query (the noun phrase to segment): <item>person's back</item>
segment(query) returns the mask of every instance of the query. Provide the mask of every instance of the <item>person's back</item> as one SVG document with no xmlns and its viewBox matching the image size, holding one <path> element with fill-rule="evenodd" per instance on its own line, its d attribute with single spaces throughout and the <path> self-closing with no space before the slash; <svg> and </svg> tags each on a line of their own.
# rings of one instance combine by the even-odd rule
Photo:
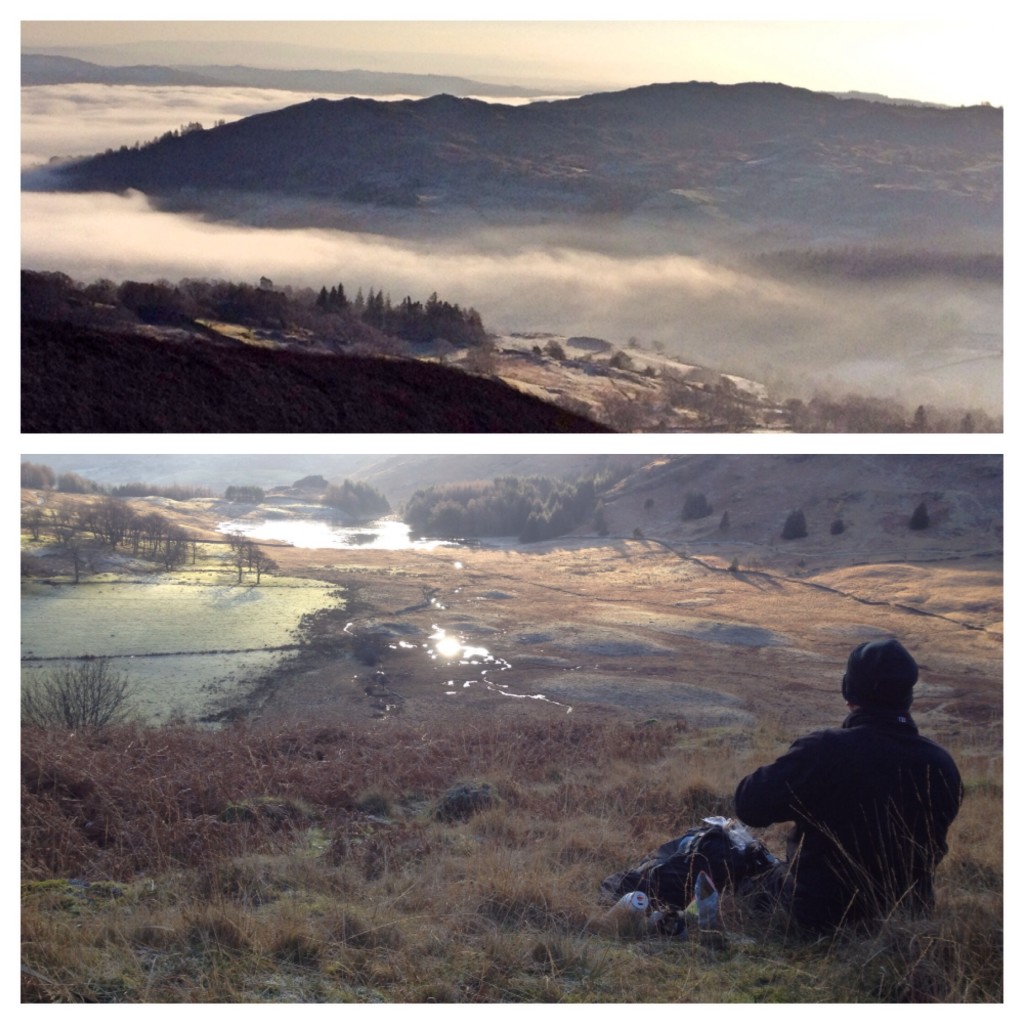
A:
<svg viewBox="0 0 1024 1024">
<path fill-rule="evenodd" d="M 789 838 L 787 862 L 774 870 L 767 889 L 783 902 L 800 924 L 817 929 L 884 915 L 898 906 L 919 910 L 931 905 L 933 871 L 947 851 L 946 833 L 959 808 L 962 794 L 960 777 L 952 757 L 936 743 L 921 736 L 908 713 L 918 669 L 910 656 L 895 640 L 862 645 L 852 652 L 842 690 L 852 710 L 841 728 L 818 731 L 796 741 L 784 756 L 741 781 L 735 795 L 736 816 L 749 825 L 760 827 L 791 820 L 796 824 Z"/>
</svg>

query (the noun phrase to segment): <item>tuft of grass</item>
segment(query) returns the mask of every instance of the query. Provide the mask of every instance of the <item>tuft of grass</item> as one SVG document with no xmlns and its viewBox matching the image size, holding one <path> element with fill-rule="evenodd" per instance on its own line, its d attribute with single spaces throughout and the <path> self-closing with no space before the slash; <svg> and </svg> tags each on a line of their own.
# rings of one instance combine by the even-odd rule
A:
<svg viewBox="0 0 1024 1024">
<path fill-rule="evenodd" d="M 360 796 L 356 802 L 356 808 L 366 814 L 385 818 L 390 817 L 392 810 L 392 801 L 388 795 L 377 789 L 371 789 Z"/>
</svg>

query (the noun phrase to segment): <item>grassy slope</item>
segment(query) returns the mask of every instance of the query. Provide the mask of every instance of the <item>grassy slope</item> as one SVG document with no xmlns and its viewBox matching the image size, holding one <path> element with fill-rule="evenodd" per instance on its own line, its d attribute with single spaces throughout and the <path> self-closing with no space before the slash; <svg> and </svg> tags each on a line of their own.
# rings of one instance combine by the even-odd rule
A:
<svg viewBox="0 0 1024 1024">
<path fill-rule="evenodd" d="M 782 664 L 806 672 L 807 686 L 775 696 L 762 685 L 771 649 L 750 653 L 756 724 L 702 729 L 580 706 L 572 716 L 533 701 L 500 701 L 504 714 L 459 716 L 425 725 L 397 718 L 328 727 L 317 717 L 213 733 L 196 728 L 120 729 L 98 736 L 23 732 L 22 946 L 24 1001 L 193 1001 L 1000 1001 L 1002 997 L 1002 832 L 1002 746 L 989 645 L 977 646 L 983 634 L 942 620 L 928 674 L 957 687 L 956 703 L 940 692 L 921 694 L 929 732 L 953 751 L 965 776 L 968 798 L 950 836 L 951 852 L 939 873 L 939 906 L 930 921 L 889 920 L 877 934 L 814 942 L 778 932 L 725 903 L 730 939 L 724 948 L 614 934 L 596 900 L 599 881 L 708 814 L 729 812 L 736 779 L 782 752 L 794 734 L 835 701 L 820 688 L 821 665 L 786 655 Z M 798 619 L 816 640 L 835 623 L 890 615 L 881 607 L 834 607 L 801 584 L 787 602 L 767 577 L 681 568 L 675 560 L 639 558 L 646 544 L 616 545 L 606 551 L 528 557 L 499 552 L 473 554 L 496 562 L 475 586 L 492 588 L 499 568 L 529 597 L 528 609 L 549 627 L 593 604 L 594 580 L 608 609 L 595 622 L 646 622 L 661 606 L 713 592 L 716 616 L 745 615 L 792 630 Z M 490 782 L 501 802 L 465 822 L 441 823 L 431 813 L 448 787 L 464 782 Z M 382 587 L 383 608 L 399 608 L 420 596 L 427 563 L 411 566 L 402 580 L 367 558 L 366 578 Z M 888 596 L 881 576 L 857 583 L 867 566 L 830 573 L 830 583 L 864 587 L 872 600 Z M 644 492 L 619 498 L 625 523 L 644 513 Z M 935 586 L 900 576 L 884 575 L 902 601 L 907 587 Z M 742 648 L 732 648 L 728 664 L 743 667 Z M 779 852 L 782 829 L 765 836 Z"/>
<path fill-rule="evenodd" d="M 970 792 L 940 874 L 938 910 L 931 921 L 890 920 L 874 936 L 850 935 L 813 942 L 746 916 L 727 898 L 725 946 L 616 933 L 596 901 L 599 880 L 707 814 L 728 812 L 734 778 L 774 754 L 783 738 L 767 721 L 745 736 L 661 724 L 627 724 L 579 716 L 552 720 L 526 714 L 516 723 L 440 728 L 427 736 L 391 721 L 367 729 L 271 731 L 119 728 L 99 737 L 23 734 L 23 1001 L 197 1001 L 509 1002 L 514 1001 L 998 1001 L 1001 997 L 1001 840 L 989 824 L 1001 814 L 1001 786 L 992 761 L 957 748 Z M 431 813 L 448 787 L 465 781 L 491 783 L 501 799 L 465 822 L 442 823 Z"/>
</svg>

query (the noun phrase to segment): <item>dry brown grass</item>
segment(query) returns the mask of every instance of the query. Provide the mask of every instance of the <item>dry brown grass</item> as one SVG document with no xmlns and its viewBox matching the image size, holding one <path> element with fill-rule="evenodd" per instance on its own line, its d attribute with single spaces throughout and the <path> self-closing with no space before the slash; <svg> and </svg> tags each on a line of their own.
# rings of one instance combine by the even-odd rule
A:
<svg viewBox="0 0 1024 1024">
<path fill-rule="evenodd" d="M 350 606 L 311 624 L 301 667 L 286 669 L 248 710 L 260 724 L 213 731 L 191 726 L 124 726 L 91 733 L 22 732 L 23 1000 L 72 1002 L 501 1001 L 999 1001 L 1002 997 L 1002 706 L 1001 577 L 993 560 L 848 567 L 886 539 L 869 535 L 866 508 L 843 556 L 821 532 L 800 549 L 753 547 L 759 565 L 728 573 L 733 538 L 755 541 L 780 514 L 757 499 L 760 521 L 736 524 L 726 540 L 678 520 L 679 484 L 666 485 L 651 516 L 642 519 L 645 490 L 623 495 L 608 512 L 627 537 L 637 523 L 668 541 L 562 541 L 530 549 L 460 549 L 463 568 L 453 575 L 452 552 L 336 554 L 280 548 L 286 571 L 344 586 Z M 736 780 L 782 753 L 797 734 L 839 722 L 838 681 L 852 643 L 882 633 L 899 635 L 922 658 L 923 680 L 914 711 L 921 728 L 954 751 L 968 793 L 938 877 L 939 903 L 929 921 L 891 920 L 875 933 L 811 942 L 753 918 L 726 899 L 727 946 L 705 947 L 611 929 L 597 898 L 599 881 L 710 814 L 729 814 Z M 476 685 L 452 698 L 440 692 L 447 673 L 416 649 L 380 645 L 381 665 L 360 661 L 345 627 L 351 616 L 366 636 L 399 617 L 412 636 L 428 637 L 438 622 L 510 659 L 512 691 L 572 702 L 576 709 L 507 697 Z M 498 799 L 466 820 L 437 820 L 438 800 L 458 783 L 487 783 Z M 375 721 L 365 685 L 380 667 L 406 699 L 395 717 Z M 977 551 L 983 537 L 944 538 L 942 556 Z M 727 641 L 751 628 L 772 636 L 766 646 Z M 426 592 L 439 594 L 447 619 L 422 601 Z M 762 836 L 780 853 L 784 826 Z M 199 513 L 189 527 L 211 529 L 215 520 Z"/>
<path fill-rule="evenodd" d="M 288 731 L 114 728 L 93 735 L 23 732 L 22 1001 L 94 1002 L 833 1001 L 998 1001 L 1001 997 L 1001 839 L 991 822 L 1002 820 L 999 757 L 964 751 L 968 796 L 940 876 L 939 906 L 930 921 L 889 921 L 878 933 L 813 942 L 766 927 L 726 899 L 727 943 L 714 947 L 611 929 L 596 896 L 601 879 L 711 813 L 728 813 L 735 778 L 777 753 L 778 724 L 739 734 L 694 734 L 675 724 L 585 723 L 562 719 L 424 732 L 389 722 L 365 729 Z M 448 787 L 466 781 L 490 783 L 498 800 L 464 821 L 439 821 L 433 812 Z"/>
</svg>

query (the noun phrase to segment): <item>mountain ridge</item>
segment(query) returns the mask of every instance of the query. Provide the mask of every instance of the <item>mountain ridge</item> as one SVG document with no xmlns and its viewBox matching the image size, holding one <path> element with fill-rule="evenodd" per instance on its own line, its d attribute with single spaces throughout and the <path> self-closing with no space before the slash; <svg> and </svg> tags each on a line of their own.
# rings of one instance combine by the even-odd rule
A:
<svg viewBox="0 0 1024 1024">
<path fill-rule="evenodd" d="M 58 190 L 138 190 L 184 208 L 202 208 L 216 215 L 216 202 L 203 203 L 218 192 L 259 193 L 432 213 L 474 209 L 495 216 L 571 219 L 590 215 L 649 216 L 677 222 L 826 223 L 839 230 L 892 229 L 940 234 L 967 227 L 1002 229 L 1002 111 L 992 107 L 938 108 L 879 104 L 770 83 L 718 84 L 691 82 L 658 84 L 512 107 L 442 94 L 419 100 L 315 99 L 203 131 L 170 134 L 138 149 L 126 147 L 69 164 L 57 171 Z"/>
<path fill-rule="evenodd" d="M 408 93 L 425 96 L 440 92 L 454 92 L 461 95 L 480 94 L 493 97 L 522 98 L 549 95 L 551 91 L 477 81 L 460 76 L 376 71 L 357 68 L 344 70 L 263 68 L 244 65 L 205 64 L 141 64 L 107 65 L 62 55 L 32 53 L 21 56 L 21 86 L 91 83 L 126 85 L 178 84 L 187 86 L 270 88 L 301 92 L 312 90 L 341 94 L 349 92 L 383 95 Z"/>
</svg>

